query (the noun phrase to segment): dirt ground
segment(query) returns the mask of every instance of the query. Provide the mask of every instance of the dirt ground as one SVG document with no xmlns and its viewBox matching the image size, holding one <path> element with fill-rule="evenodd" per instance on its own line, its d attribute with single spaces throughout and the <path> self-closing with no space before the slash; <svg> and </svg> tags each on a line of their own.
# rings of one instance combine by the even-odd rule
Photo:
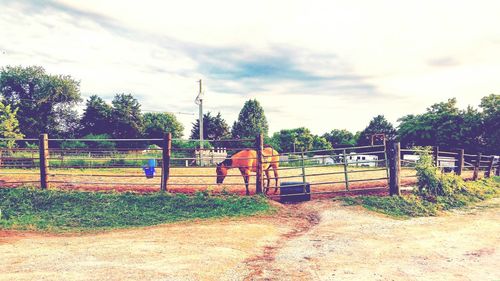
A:
<svg viewBox="0 0 500 281">
<path fill-rule="evenodd" d="M 331 199 L 284 206 L 275 203 L 280 210 L 275 215 L 246 218 L 183 222 L 152 227 L 87 234 L 65 234 L 59 235 L 39 233 L 10 231 L 0 231 L 0 280 L 496 280 L 500 279 L 500 212 L 500 199 L 496 198 L 466 211 L 455 211 L 436 217 L 397 220 L 356 207 L 349 207 Z"/>
<path fill-rule="evenodd" d="M 71 190 L 106 191 L 158 192 L 160 188 L 160 172 L 154 179 L 146 179 L 141 169 L 115 169 L 109 170 L 87 169 L 82 170 L 76 169 L 52 169 L 49 178 L 49 188 Z M 171 170 L 171 178 L 168 184 L 168 191 L 175 193 L 192 193 L 202 190 L 208 190 L 215 193 L 220 193 L 223 189 L 230 193 L 244 195 L 245 191 L 244 181 L 237 169 L 230 170 L 229 177 L 225 179 L 224 186 L 218 186 L 215 182 L 215 168 L 176 168 Z M 328 192 L 340 192 L 345 191 L 344 176 L 342 167 L 309 167 L 305 170 L 308 176 L 306 180 L 311 184 L 311 192 L 315 193 Z M 383 170 L 371 171 L 366 168 L 358 168 L 352 167 L 353 170 L 366 170 L 362 172 L 356 172 L 349 175 L 350 189 L 365 189 L 387 187 L 387 180 L 376 180 L 386 177 L 387 173 Z M 18 187 L 24 183 L 39 186 L 39 175 L 36 170 L 10 169 L 0 173 L 0 187 Z M 301 171 L 292 169 L 280 172 L 280 182 L 302 181 Z M 413 177 L 415 170 L 403 170 L 402 185 L 413 185 L 417 179 Z M 250 193 L 255 193 L 255 180 L 254 173 L 250 179 Z M 339 174 L 324 175 L 331 172 Z M 271 188 L 276 184 L 272 181 Z M 329 182 L 338 182 L 326 185 Z M 368 181 L 361 180 L 373 179 Z"/>
</svg>

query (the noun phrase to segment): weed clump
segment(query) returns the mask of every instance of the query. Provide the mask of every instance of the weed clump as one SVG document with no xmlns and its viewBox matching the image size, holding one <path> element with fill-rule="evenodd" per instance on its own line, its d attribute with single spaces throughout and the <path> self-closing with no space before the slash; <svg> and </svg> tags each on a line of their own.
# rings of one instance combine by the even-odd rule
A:
<svg viewBox="0 0 500 281">
<path fill-rule="evenodd" d="M 362 196 L 353 198 L 343 198 L 344 202 L 348 205 L 361 205 L 368 209 L 381 212 L 390 215 L 398 217 L 433 216 L 442 210 L 446 210 L 464 207 L 477 202 L 498 196 L 500 193 L 500 177 L 496 177 L 477 181 L 464 181 L 461 177 L 451 173 L 443 173 L 435 166 L 430 151 L 430 147 L 418 148 L 419 156 L 416 167 L 418 180 L 417 181 L 417 187 L 412 194 L 392 197 Z"/>
</svg>

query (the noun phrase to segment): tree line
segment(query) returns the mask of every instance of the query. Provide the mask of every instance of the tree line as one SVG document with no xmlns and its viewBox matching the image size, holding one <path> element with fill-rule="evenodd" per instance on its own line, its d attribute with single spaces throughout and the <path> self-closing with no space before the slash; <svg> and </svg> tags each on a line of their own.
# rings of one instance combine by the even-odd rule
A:
<svg viewBox="0 0 500 281">
<path fill-rule="evenodd" d="M 83 101 L 81 95 L 78 81 L 68 75 L 50 75 L 40 66 L 21 67 L 16 65 L 0 68 L 0 138 L 36 138 L 42 131 L 55 138 L 160 138 L 167 132 L 171 132 L 174 138 L 182 138 L 184 127 L 172 113 L 142 112 L 140 103 L 133 95 L 124 93 L 116 94 L 110 104 L 97 95 L 90 96 L 85 102 L 83 114 L 78 114 L 76 107 Z M 228 145 L 216 141 L 227 139 L 252 139 L 259 133 L 264 134 L 266 143 L 271 145 L 281 152 L 323 150 L 341 147 L 369 145 L 373 142 L 380 143 L 382 138 L 401 141 L 403 147 L 419 145 L 439 146 L 445 149 L 465 148 L 467 151 L 500 154 L 498 146 L 500 139 L 500 95 L 491 94 L 482 98 L 477 109 L 470 106 L 465 109 L 459 109 L 455 98 L 432 105 L 422 114 L 404 116 L 399 119 L 397 128 L 382 115 L 375 116 L 364 130 L 353 133 L 345 129 L 334 129 L 322 135 L 312 134 L 308 128 L 283 129 L 269 136 L 269 128 L 264 109 L 256 99 L 246 101 L 235 122 L 230 127 L 218 111 L 217 115 L 210 112 L 203 115 L 204 139 L 215 140 L 212 144 L 216 146 Z M 199 119 L 193 122 L 189 139 L 199 139 Z M 235 142 L 229 145 L 250 145 L 252 143 Z M 1 143 L 8 146 L 14 144 L 7 142 Z"/>
</svg>

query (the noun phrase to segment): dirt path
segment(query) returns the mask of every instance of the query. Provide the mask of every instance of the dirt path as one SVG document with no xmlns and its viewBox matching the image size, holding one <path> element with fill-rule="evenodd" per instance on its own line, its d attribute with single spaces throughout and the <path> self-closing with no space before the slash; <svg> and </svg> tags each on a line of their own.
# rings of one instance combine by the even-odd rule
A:
<svg viewBox="0 0 500 281">
<path fill-rule="evenodd" d="M 455 212 L 441 217 L 404 220 L 396 220 L 355 207 L 345 207 L 331 200 L 317 200 L 298 205 L 286 206 L 275 216 L 189 222 L 86 235 L 54 235 L 0 231 L 0 280 L 280 280 L 480 280 L 491 280 L 500 279 L 500 272 L 497 268 L 500 263 L 500 219 L 500 200 L 495 199 L 479 207 L 466 211 Z"/>
<path fill-rule="evenodd" d="M 367 211 L 359 207 L 343 207 L 339 202 L 323 201 L 324 206 L 319 216 L 319 224 L 303 235 L 290 240 L 277 252 L 273 263 L 266 267 L 261 275 L 261 280 L 500 280 L 500 199 L 498 198 L 465 211 L 457 211 L 438 217 L 396 220 Z"/>
<path fill-rule="evenodd" d="M 105 233 L 67 236 L 42 235 L 34 233 L 0 232 L 4 237 L 0 241 L 0 280 L 178 280 L 240 280 L 252 271 L 243 263 L 246 259 L 260 255 L 265 246 L 275 244 L 278 238 L 290 230 L 287 226 L 275 226 L 272 222 L 261 221 L 257 217 L 252 219 L 209 221 L 180 223 L 147 228 L 114 231 Z"/>
</svg>

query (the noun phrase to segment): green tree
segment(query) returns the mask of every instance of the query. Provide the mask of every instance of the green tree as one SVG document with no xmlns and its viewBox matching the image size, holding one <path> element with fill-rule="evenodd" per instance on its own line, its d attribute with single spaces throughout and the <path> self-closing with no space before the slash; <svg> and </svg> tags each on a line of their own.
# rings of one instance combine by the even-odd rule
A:
<svg viewBox="0 0 500 281">
<path fill-rule="evenodd" d="M 234 122 L 232 129 L 232 134 L 233 138 L 255 138 L 255 136 L 261 133 L 267 136 L 268 132 L 268 123 L 263 109 L 259 102 L 255 99 L 253 100 L 248 100 L 244 105 L 238 116 L 238 120 Z"/>
<path fill-rule="evenodd" d="M 112 136 L 115 138 L 136 138 L 140 136 L 142 132 L 143 125 L 140 107 L 141 107 L 137 99 L 136 99 L 130 94 L 116 94 L 112 102 L 112 106 L 111 121 L 113 132 Z"/>
<path fill-rule="evenodd" d="M 485 143 L 485 152 L 494 154 L 499 155 L 500 151 L 500 95 L 491 94 L 488 96 L 486 96 L 481 99 L 480 107 L 482 110 L 481 116 L 484 123 L 484 132 L 483 136 Z"/>
<path fill-rule="evenodd" d="M 427 111 L 426 116 L 432 127 L 431 135 L 434 135 L 433 145 L 444 147 L 455 148 L 458 146 L 461 140 L 460 131 L 460 122 L 461 124 L 460 116 L 461 112 L 457 106 L 457 102 L 455 98 L 452 98 L 445 102 L 438 103 L 431 106 Z"/>
<path fill-rule="evenodd" d="M 467 151 L 472 151 L 479 152 L 477 151 L 485 152 L 484 128 L 485 128 L 483 119 L 480 112 L 469 105 L 465 110 L 461 110 L 459 116 L 456 117 L 458 126 L 458 139 L 455 144 L 449 144 L 447 145 L 449 149 L 462 148 L 467 149 Z"/>
<path fill-rule="evenodd" d="M 354 135 L 350 132 L 344 129 L 341 130 L 337 129 L 333 129 L 330 133 L 326 133 L 322 136 L 330 142 L 333 147 L 342 146 L 352 146 L 356 145 L 357 140 Z"/>
<path fill-rule="evenodd" d="M 460 110 L 457 106 L 457 102 L 454 98 L 441 103 L 437 103 L 428 108 L 425 113 L 417 115 L 408 115 L 399 119 L 398 134 L 403 147 L 418 146 L 439 146 L 445 149 L 450 149 L 463 148 L 470 152 L 475 152 L 480 151 L 484 144 L 482 136 L 483 128 L 483 121 L 479 111 L 469 106 L 466 110 Z"/>
<path fill-rule="evenodd" d="M 23 138 L 23 134 L 19 130 L 19 123 L 16 117 L 17 110 L 12 110 L 10 105 L 5 106 L 1 101 L 0 103 L 0 137 L 5 138 L 18 139 Z M 15 146 L 15 140 L 8 140 L 0 142 L 0 147 L 4 147 L 11 148 Z"/>
<path fill-rule="evenodd" d="M 48 75 L 42 67 L 34 66 L 27 67 L 17 66 L 14 67 L 8 66 L 0 69 L 0 92 L 4 99 L 5 104 L 18 109 L 18 116 L 19 124 L 22 133 L 29 137 L 37 137 L 41 133 L 47 133 L 55 137 L 59 136 L 64 137 L 72 133 L 78 123 L 76 118 L 77 114 L 76 110 L 74 109 L 76 104 L 81 101 L 79 86 L 79 82 L 75 80 L 69 75 Z"/>
<path fill-rule="evenodd" d="M 312 150 L 330 150 L 333 148 L 331 143 L 324 137 L 315 135 L 313 138 Z"/>
<path fill-rule="evenodd" d="M 308 128 L 300 127 L 302 128 L 280 130 L 279 132 L 274 133 L 271 142 L 276 146 L 275 149 L 279 149 L 280 152 L 297 152 L 302 150 L 307 151 L 313 149 L 314 137 L 311 133 Z"/>
<path fill-rule="evenodd" d="M 143 116 L 143 122 L 144 130 L 143 135 L 147 138 L 162 138 L 167 132 L 171 133 L 173 138 L 182 138 L 183 134 L 184 127 L 177 119 L 175 115 L 170 113 L 145 113 Z"/>
<path fill-rule="evenodd" d="M 398 134 L 400 138 L 401 145 L 404 147 L 423 146 L 428 146 L 432 145 L 433 141 L 432 127 L 422 115 L 416 115 L 410 114 L 398 119 L 400 123 L 398 127 Z"/>
<path fill-rule="evenodd" d="M 96 134 L 112 134 L 111 121 L 112 107 L 108 104 L 101 98 L 95 95 L 93 95 L 87 100 L 86 104 L 81 121 L 81 135 Z"/>
<path fill-rule="evenodd" d="M 214 140 L 227 139 L 231 137 L 230 131 L 228 125 L 219 112 L 216 116 L 212 116 L 210 112 L 203 115 L 203 139 Z M 195 123 L 192 123 L 193 126 L 191 132 L 190 139 L 199 139 L 199 119 L 196 119 Z"/>
<path fill-rule="evenodd" d="M 396 136 L 396 131 L 391 123 L 387 121 L 383 115 L 378 115 L 372 119 L 367 127 L 361 132 L 357 141 L 357 145 L 363 146 L 371 144 L 372 135 L 377 134 L 384 134 L 386 139 L 394 139 Z"/>
</svg>

